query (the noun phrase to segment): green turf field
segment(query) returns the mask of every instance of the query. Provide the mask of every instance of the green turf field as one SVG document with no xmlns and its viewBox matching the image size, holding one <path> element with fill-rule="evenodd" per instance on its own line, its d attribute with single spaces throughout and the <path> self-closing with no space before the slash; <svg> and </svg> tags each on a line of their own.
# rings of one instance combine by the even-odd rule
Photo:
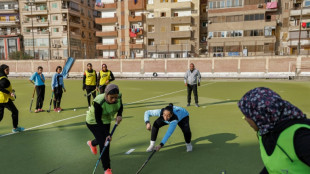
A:
<svg viewBox="0 0 310 174">
<path fill-rule="evenodd" d="M 264 80 L 258 81 L 204 81 L 199 89 L 200 109 L 193 106 L 187 108 L 190 114 L 190 122 L 192 133 L 193 152 L 187 154 L 182 132 L 178 127 L 161 152 L 156 153 L 141 173 L 150 174 L 217 174 L 224 170 L 229 174 L 251 174 L 258 173 L 263 167 L 260 157 L 257 139 L 255 133 L 245 121 L 241 119 L 242 115 L 238 108 L 236 103 L 244 93 L 255 87 L 264 86 L 269 87 L 277 92 L 285 99 L 297 106 L 310 116 L 310 82 Z M 11 79 L 13 86 L 16 90 L 17 98 L 15 102 L 20 112 L 20 126 L 33 129 L 17 134 L 9 135 L 0 137 L 0 174 L 86 174 L 91 173 L 98 157 L 91 154 L 86 142 L 94 137 L 85 125 L 85 113 L 87 109 L 87 102 L 83 92 L 81 80 L 65 80 L 67 91 L 63 97 L 62 103 L 63 113 L 30 113 L 29 108 L 33 87 L 26 79 Z M 179 106 L 186 106 L 186 89 L 182 81 L 165 81 L 147 80 L 143 81 L 127 80 L 116 80 L 114 84 L 118 84 L 123 95 L 124 108 L 123 121 L 117 129 L 113 137 L 111 149 L 112 170 L 114 174 L 134 174 L 149 156 L 145 151 L 149 144 L 150 132 L 146 130 L 143 118 L 144 112 L 149 109 L 162 108 L 171 102 Z M 9 111 L 5 109 L 5 115 L 0 125 L 0 136 L 11 132 L 12 122 Z M 48 109 L 51 92 L 50 81 L 47 82 L 44 109 Z M 159 130 L 158 145 L 168 126 Z M 131 149 L 136 149 L 129 156 L 124 153 Z M 103 173 L 101 163 L 96 173 Z M 68 120 L 55 122 L 67 118 Z"/>
</svg>

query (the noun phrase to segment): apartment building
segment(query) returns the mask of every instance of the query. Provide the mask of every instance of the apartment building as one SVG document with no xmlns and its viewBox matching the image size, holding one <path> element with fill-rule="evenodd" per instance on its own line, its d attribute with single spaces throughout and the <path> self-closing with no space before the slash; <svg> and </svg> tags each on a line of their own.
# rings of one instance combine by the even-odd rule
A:
<svg viewBox="0 0 310 174">
<path fill-rule="evenodd" d="M 310 53 L 310 0 L 294 0 L 289 3 L 290 13 L 290 15 L 288 20 L 289 24 L 289 34 L 285 35 L 288 41 L 288 53 L 293 55 L 300 54 L 305 55 L 305 54 L 309 55 Z M 298 51 L 298 47 L 300 47 L 300 51 Z"/>
<path fill-rule="evenodd" d="M 94 58 L 96 57 L 96 50 L 95 45 L 97 41 L 95 34 L 96 27 L 94 20 L 97 15 L 96 10 L 94 12 L 95 0 L 19 0 L 21 27 L 21 32 L 24 37 L 24 47 L 26 53 L 38 59 L 60 59 L 70 57 L 83 59 Z"/>
<path fill-rule="evenodd" d="M 128 0 L 124 1 L 106 0 L 102 0 L 96 4 L 95 10 L 101 11 L 101 17 L 96 18 L 96 23 L 102 26 L 101 31 L 96 31 L 96 36 L 101 38 L 100 43 L 97 44 L 97 49 L 101 52 L 99 57 L 108 58 L 140 58 L 145 57 L 146 53 L 145 40 L 145 30 L 146 24 L 145 20 L 146 8 L 146 0 Z"/>
<path fill-rule="evenodd" d="M 281 20 L 279 14 L 279 3 L 276 1 L 268 2 L 271 0 L 208 0 L 208 15 L 209 19 L 208 24 L 208 33 L 209 31 L 208 39 L 209 55 L 214 57 L 231 56 L 245 56 L 268 55 L 273 55 L 278 54 L 279 41 L 281 30 Z"/>
<path fill-rule="evenodd" d="M 192 56 L 196 56 L 199 54 L 200 42 L 199 43 L 200 37 L 200 0 L 148 0 L 147 5 L 147 9 L 148 13 L 147 18 L 147 57 L 158 58 L 179 58 Z"/>
<path fill-rule="evenodd" d="M 10 55 L 11 54 L 15 52 L 20 51 L 21 47 L 21 43 L 19 15 L 18 1 L 16 0 L 0 0 L 0 60 L 6 59 L 5 60 L 9 59 Z"/>
</svg>

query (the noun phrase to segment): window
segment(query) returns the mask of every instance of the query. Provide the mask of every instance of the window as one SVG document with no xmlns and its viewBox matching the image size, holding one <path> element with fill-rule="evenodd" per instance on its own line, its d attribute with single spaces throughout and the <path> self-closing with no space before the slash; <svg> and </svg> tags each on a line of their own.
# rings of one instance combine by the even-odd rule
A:
<svg viewBox="0 0 310 174">
<path fill-rule="evenodd" d="M 59 28 L 53 28 L 53 32 L 59 32 Z"/>
<path fill-rule="evenodd" d="M 229 7 L 233 6 L 232 5 L 232 0 L 227 0 L 226 2 L 226 6 Z"/>
<path fill-rule="evenodd" d="M 285 10 L 288 10 L 289 8 L 289 3 L 285 3 Z"/>
<path fill-rule="evenodd" d="M 53 16 L 52 19 L 53 17 L 53 21 L 57 21 L 58 20 L 58 16 Z"/>
<path fill-rule="evenodd" d="M 153 39 L 148 39 L 148 45 L 152 46 L 155 45 L 155 40 Z"/>
<path fill-rule="evenodd" d="M 154 25 L 149 25 L 148 28 L 148 32 L 155 32 L 155 29 Z"/>
<path fill-rule="evenodd" d="M 57 8 L 57 3 L 52 3 L 52 8 Z"/>
<path fill-rule="evenodd" d="M 310 6 L 310 0 L 305 0 L 305 7 L 306 7 Z"/>
<path fill-rule="evenodd" d="M 160 0 L 161 4 L 162 3 L 168 2 L 168 0 Z"/>
<path fill-rule="evenodd" d="M 166 16 L 166 12 L 161 12 L 161 17 L 165 17 Z"/>
</svg>

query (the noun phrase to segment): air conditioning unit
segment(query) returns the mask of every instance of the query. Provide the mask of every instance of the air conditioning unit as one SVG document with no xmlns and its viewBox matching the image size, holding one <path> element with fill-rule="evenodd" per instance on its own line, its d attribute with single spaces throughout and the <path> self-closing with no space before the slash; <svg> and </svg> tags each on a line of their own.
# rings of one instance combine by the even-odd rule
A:
<svg viewBox="0 0 310 174">
<path fill-rule="evenodd" d="M 145 37 L 142 35 L 141 34 L 140 39 L 143 39 Z"/>
<path fill-rule="evenodd" d="M 67 15 L 64 13 L 61 15 L 64 17 Z"/>
<path fill-rule="evenodd" d="M 208 39 L 211 39 L 212 37 L 213 36 L 208 36 Z"/>
<path fill-rule="evenodd" d="M 52 44 L 52 47 L 56 48 L 56 44 Z"/>
<path fill-rule="evenodd" d="M 209 9 L 209 6 L 207 4 L 206 9 Z"/>
<path fill-rule="evenodd" d="M 138 22 L 138 25 L 141 26 L 142 26 L 142 22 Z"/>
<path fill-rule="evenodd" d="M 295 21 L 295 18 L 294 17 L 290 17 L 290 21 Z"/>
<path fill-rule="evenodd" d="M 213 22 L 209 20 L 208 23 L 211 24 Z"/>
<path fill-rule="evenodd" d="M 263 4 L 258 4 L 257 8 L 258 7 L 259 8 L 263 8 Z"/>
</svg>

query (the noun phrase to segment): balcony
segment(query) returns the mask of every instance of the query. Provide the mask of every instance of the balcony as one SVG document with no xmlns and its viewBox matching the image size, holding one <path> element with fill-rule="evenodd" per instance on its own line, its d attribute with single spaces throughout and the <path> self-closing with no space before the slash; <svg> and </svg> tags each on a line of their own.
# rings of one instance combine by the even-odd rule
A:
<svg viewBox="0 0 310 174">
<path fill-rule="evenodd" d="M 291 10 L 290 12 L 290 16 L 300 16 L 301 12 L 301 9 L 297 9 L 295 10 Z M 310 15 L 310 8 L 303 8 L 302 13 L 302 15 L 306 16 L 307 14 L 307 16 Z"/>
<path fill-rule="evenodd" d="M 70 21 L 70 27 L 75 27 L 80 28 L 81 26 L 81 22 L 79 21 Z"/>
<path fill-rule="evenodd" d="M 116 31 L 97 31 L 96 33 L 96 37 L 109 37 L 113 36 L 114 37 L 118 37 L 118 32 Z"/>
<path fill-rule="evenodd" d="M 266 12 L 274 12 L 278 10 L 278 6 L 277 2 L 267 2 L 266 7 Z"/>
<path fill-rule="evenodd" d="M 135 44 L 131 44 L 129 45 L 130 49 L 144 49 L 144 44 L 142 43 L 137 43 Z"/>
<path fill-rule="evenodd" d="M 133 0 L 128 0 L 128 9 L 131 10 L 142 10 L 146 9 L 146 3 L 148 3 L 143 0 L 137 0 L 139 1 Z M 137 3 L 134 2 L 136 1 Z"/>
<path fill-rule="evenodd" d="M 19 24 L 19 22 L 15 20 L 13 21 L 0 21 L 0 26 L 14 26 Z"/>
<path fill-rule="evenodd" d="M 117 2 L 113 3 L 107 4 L 103 4 L 99 6 L 98 4 L 96 4 L 95 9 L 95 10 L 100 11 L 104 11 L 114 9 L 118 8 L 117 7 Z"/>
<path fill-rule="evenodd" d="M 118 49 L 118 47 L 117 43 L 106 45 L 101 44 L 103 43 L 97 43 L 96 45 L 96 49 L 99 50 L 114 50 Z"/>
<path fill-rule="evenodd" d="M 189 44 L 175 44 L 171 45 L 148 45 L 147 48 L 149 52 L 178 52 L 191 51 L 191 45 Z"/>
<path fill-rule="evenodd" d="M 128 16 L 129 23 L 130 22 L 136 22 L 145 21 L 145 15 L 141 14 L 141 16 L 133 16 L 135 15 Z"/>
<path fill-rule="evenodd" d="M 0 31 L 0 35 L 13 36 L 19 35 L 20 33 L 20 31 L 19 30 L 15 30 L 11 31 L 3 30 L 4 31 Z"/>
<path fill-rule="evenodd" d="M 301 46 L 306 45 L 306 46 L 310 45 L 310 39 L 309 38 L 305 39 L 303 37 L 300 41 L 300 44 Z M 291 40 L 288 42 L 288 46 L 298 46 L 298 39 L 296 40 Z"/>
<path fill-rule="evenodd" d="M 32 11 L 31 8 L 23 8 L 22 11 L 24 15 L 36 15 L 47 14 L 47 7 L 45 6 L 42 6 L 38 7 L 32 8 Z"/>
<path fill-rule="evenodd" d="M 1 9 L 0 7 L 0 14 L 4 14 L 17 13 L 18 11 L 18 7 L 14 8 L 16 7 L 12 8 L 8 8 L 10 9 L 2 7 Z"/>
<path fill-rule="evenodd" d="M 174 31 L 170 32 L 171 39 L 172 38 L 190 38 L 191 36 L 191 31 Z"/>
<path fill-rule="evenodd" d="M 170 5 L 171 9 L 187 9 L 192 8 L 192 2 L 190 1 L 186 1 L 188 2 L 171 2 Z"/>
<path fill-rule="evenodd" d="M 105 18 L 95 18 L 95 23 L 98 24 L 111 24 L 111 23 L 115 24 L 118 20 L 118 19 L 115 14 L 115 17 Z"/>
<path fill-rule="evenodd" d="M 174 24 L 191 24 L 192 22 L 192 17 L 191 16 L 188 16 L 184 17 L 174 17 L 170 18 L 172 19 L 171 23 Z"/>
<path fill-rule="evenodd" d="M 48 26 L 48 24 L 47 20 L 41 21 L 43 20 L 39 20 L 35 19 L 33 21 L 33 26 L 36 27 Z M 30 20 L 25 20 L 24 22 L 23 20 L 23 25 L 28 27 L 31 26 L 32 26 L 32 21 Z"/>
<path fill-rule="evenodd" d="M 40 35 L 47 35 L 50 33 L 47 31 L 36 31 L 34 32 L 25 32 L 22 34 L 26 35 L 30 35 L 34 34 L 35 36 Z"/>
</svg>

